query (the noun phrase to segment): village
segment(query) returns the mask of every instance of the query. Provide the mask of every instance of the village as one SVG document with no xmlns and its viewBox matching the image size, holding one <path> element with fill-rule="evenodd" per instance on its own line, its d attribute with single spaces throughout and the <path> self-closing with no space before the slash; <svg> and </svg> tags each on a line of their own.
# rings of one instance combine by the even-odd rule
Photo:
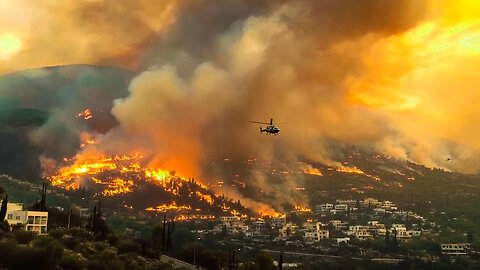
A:
<svg viewBox="0 0 480 270">
<path fill-rule="evenodd" d="M 338 245 L 349 245 L 353 242 L 357 243 L 368 240 L 378 240 L 395 243 L 402 242 L 408 242 L 423 235 L 430 233 L 432 229 L 438 228 L 438 225 L 411 211 L 402 210 L 391 201 L 382 201 L 372 198 L 367 198 L 362 200 L 348 200 L 338 199 L 334 202 L 317 205 L 312 209 L 298 206 L 290 213 L 273 217 L 266 216 L 260 219 L 247 219 L 236 216 L 222 216 L 218 218 L 215 227 L 211 230 L 199 230 L 195 232 L 201 237 L 210 233 L 227 235 L 235 241 L 241 241 L 259 245 L 261 247 L 277 247 L 288 246 L 301 250 L 310 249 L 325 250 L 321 246 Z M 455 256 L 468 254 L 471 245 L 464 243 L 442 243 L 440 246 L 442 254 Z"/>
</svg>

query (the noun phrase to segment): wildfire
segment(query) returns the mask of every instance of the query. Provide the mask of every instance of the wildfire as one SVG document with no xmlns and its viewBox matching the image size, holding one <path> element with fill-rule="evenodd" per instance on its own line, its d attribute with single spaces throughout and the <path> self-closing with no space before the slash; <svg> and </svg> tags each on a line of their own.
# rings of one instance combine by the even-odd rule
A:
<svg viewBox="0 0 480 270">
<path fill-rule="evenodd" d="M 285 216 L 286 215 L 279 212 L 273 211 L 275 210 L 271 210 L 269 211 L 262 212 L 259 214 L 263 217 L 276 218 Z"/>
<path fill-rule="evenodd" d="M 306 207 L 298 205 L 295 205 L 295 211 L 300 212 L 304 212 L 311 213 L 312 211 L 312 210 Z"/>
<path fill-rule="evenodd" d="M 347 173 L 360 174 L 372 179 L 377 180 L 375 181 L 379 181 L 381 180 L 379 177 L 368 174 L 361 170 L 356 167 L 342 167 L 335 170 L 338 172 Z"/>
<path fill-rule="evenodd" d="M 94 117 L 93 116 L 91 113 L 90 109 L 87 109 L 85 110 L 84 111 L 77 114 L 76 117 L 83 117 L 83 119 L 88 120 Z"/>
<path fill-rule="evenodd" d="M 191 210 L 191 207 L 189 206 L 178 206 L 174 200 L 170 205 L 165 204 L 154 207 L 149 207 L 144 210 L 148 211 L 163 212 L 175 210 L 176 211 L 184 211 Z"/>
<path fill-rule="evenodd" d="M 202 192 L 197 191 L 195 192 L 196 194 L 200 199 L 205 201 L 211 205 L 213 205 L 213 199 L 211 195 L 207 195 L 200 193 Z"/>
<path fill-rule="evenodd" d="M 303 174 L 314 175 L 319 176 L 323 176 L 323 175 L 320 170 L 319 170 L 315 168 L 310 168 L 303 170 Z"/>
<path fill-rule="evenodd" d="M 103 191 L 104 196 L 111 196 L 123 193 L 127 193 L 132 192 L 131 188 L 134 184 L 132 180 L 127 181 L 119 178 L 115 178 L 112 184 L 108 184 L 108 188 Z"/>
<path fill-rule="evenodd" d="M 122 156 L 116 155 L 112 157 L 100 156 L 91 156 L 79 158 L 71 165 L 61 169 L 57 174 L 47 177 L 51 182 L 53 186 L 60 186 L 69 189 L 78 189 L 79 187 L 77 180 L 83 177 L 90 177 L 92 181 L 98 184 L 108 186 L 103 192 L 103 195 L 109 196 L 118 194 L 131 192 L 135 184 L 132 180 L 124 180 L 118 177 L 107 182 L 105 182 L 94 176 L 106 173 L 110 171 L 115 171 L 125 175 L 129 173 L 138 173 L 143 174 L 146 180 L 162 186 L 167 191 L 175 195 L 177 195 L 184 182 L 192 181 L 183 177 L 177 176 L 175 172 L 171 172 L 159 169 L 149 168 L 142 167 L 139 162 L 143 157 L 138 152 L 133 155 L 124 155 Z M 212 206 L 213 200 L 212 196 L 197 191 L 197 195 L 207 202 Z M 65 162 L 70 162 L 70 159 L 64 159 Z M 202 187 L 206 187 L 206 186 L 198 184 Z"/>
<path fill-rule="evenodd" d="M 55 174 L 47 177 L 53 185 L 70 190 L 79 189 L 81 181 L 90 181 L 101 187 L 101 191 L 93 194 L 95 195 L 112 196 L 134 192 L 137 188 L 141 187 L 140 183 L 145 182 L 161 186 L 163 190 L 181 199 L 182 196 L 188 196 L 209 205 L 205 210 L 199 209 L 194 209 L 189 205 L 179 205 L 174 201 L 170 204 L 166 204 L 148 207 L 145 211 L 159 212 L 163 212 L 171 210 L 180 211 L 190 211 L 195 212 L 195 216 L 187 216 L 180 218 L 185 220 L 199 218 L 201 219 L 212 218 L 204 215 L 211 214 L 211 210 L 218 211 L 223 211 L 242 218 L 247 218 L 246 214 L 240 212 L 242 210 L 233 203 L 213 193 L 204 185 L 195 181 L 194 179 L 186 178 L 179 175 L 174 171 L 169 171 L 145 166 L 141 165 L 144 157 L 138 153 L 131 155 L 117 155 L 113 156 L 93 155 L 80 155 L 74 158 L 63 158 L 66 166 L 62 168 Z"/>
<path fill-rule="evenodd" d="M 214 219 L 215 219 L 215 216 L 211 215 L 192 215 L 188 216 L 184 215 L 180 215 L 180 216 L 174 218 L 175 221 L 183 221 L 199 219 L 201 220 Z"/>
</svg>

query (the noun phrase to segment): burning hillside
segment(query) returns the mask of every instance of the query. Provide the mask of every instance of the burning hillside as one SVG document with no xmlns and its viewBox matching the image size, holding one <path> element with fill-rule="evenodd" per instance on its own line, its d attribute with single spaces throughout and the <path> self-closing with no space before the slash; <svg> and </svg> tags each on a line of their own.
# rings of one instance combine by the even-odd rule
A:
<svg viewBox="0 0 480 270">
<path fill-rule="evenodd" d="M 141 154 L 136 153 L 132 155 L 114 156 L 110 157 L 104 156 L 78 156 L 72 159 L 64 158 L 63 163 L 64 167 L 54 174 L 47 176 L 53 186 L 63 188 L 75 192 L 88 192 L 94 197 L 102 197 L 108 200 L 119 201 L 129 209 L 145 210 L 151 212 L 182 214 L 182 220 L 196 218 L 202 219 L 220 215 L 232 215 L 244 217 L 255 215 L 242 206 L 240 201 L 234 202 L 221 195 L 216 194 L 206 186 L 192 179 L 178 175 L 173 171 L 168 171 L 152 167 L 144 166 L 145 160 Z"/>
</svg>

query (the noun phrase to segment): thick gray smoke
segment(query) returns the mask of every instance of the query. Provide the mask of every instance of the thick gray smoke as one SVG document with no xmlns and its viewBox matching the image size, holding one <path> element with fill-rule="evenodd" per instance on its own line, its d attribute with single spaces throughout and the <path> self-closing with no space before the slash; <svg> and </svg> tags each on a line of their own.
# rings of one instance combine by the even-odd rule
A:
<svg viewBox="0 0 480 270">
<path fill-rule="evenodd" d="M 245 196 L 268 203 L 291 203 L 302 199 L 292 191 L 299 178 L 294 176 L 283 177 L 281 182 L 272 184 L 272 178 L 261 164 L 272 162 L 294 170 L 301 166 L 297 161 L 306 160 L 335 164 L 336 146 L 351 145 L 432 166 L 436 166 L 464 172 L 477 172 L 480 147 L 478 124 L 480 113 L 478 106 L 477 73 L 480 54 L 478 36 L 478 10 L 470 8 L 467 0 L 440 4 L 436 1 L 398 0 L 364 0 L 218 1 L 196 0 L 175 7 L 157 29 L 140 35 L 149 39 L 128 37 L 142 45 L 128 50 L 138 57 L 139 74 L 130 82 L 128 97 L 118 94 L 111 111 L 119 125 L 96 138 L 101 144 L 84 147 L 83 152 L 124 153 L 140 151 L 150 158 L 152 165 L 211 182 L 230 173 L 216 161 L 226 159 L 240 163 L 255 157 L 259 165 L 249 167 L 247 176 L 239 180 L 256 189 Z M 257 125 L 248 124 L 248 120 L 267 121 L 271 118 L 282 123 L 280 135 L 275 137 L 260 136 Z M 35 143 L 44 143 L 46 139 L 42 130 L 54 130 L 48 123 L 33 136 Z M 123 26 L 117 17 L 108 27 L 117 30 Z M 68 105 L 77 109 L 78 104 L 95 103 L 94 99 Z M 448 156 L 454 157 L 455 163 L 444 164 Z M 461 71 L 452 71 L 451 66 L 464 67 Z M 171 7 L 166 0 L 160 6 Z M 147 12 L 142 7 L 134 12 Z M 72 128 L 74 134 L 81 131 Z M 93 7 L 101 8 L 97 2 Z"/>
<path fill-rule="evenodd" d="M 345 98 L 347 93 L 342 81 L 350 71 L 359 68 L 358 59 L 350 54 L 345 55 L 336 45 L 366 35 L 372 35 L 379 39 L 411 28 L 423 18 L 423 6 L 414 1 L 287 1 L 280 4 L 236 1 L 224 1 L 214 4 L 209 1 L 200 1 L 180 12 L 175 24 L 158 39 L 158 43 L 145 54 L 144 65 L 149 68 L 131 81 L 129 98 L 116 100 L 112 112 L 120 123 L 119 127 L 102 138 L 104 149 L 117 149 L 118 145 L 131 150 L 146 152 L 151 156 L 153 165 L 176 170 L 182 174 L 200 176 L 204 179 L 214 179 L 223 173 L 221 166 L 215 169 L 217 175 L 211 175 L 212 160 L 230 159 L 234 162 L 243 162 L 252 157 L 261 162 L 273 162 L 297 169 L 299 160 L 308 159 L 323 162 L 331 162 L 331 149 L 326 149 L 324 141 L 332 139 L 351 144 L 374 145 L 380 136 L 396 132 L 388 129 L 388 118 L 358 106 L 351 106 Z M 263 167 L 254 166 L 244 181 L 264 194 L 264 202 L 291 203 L 302 199 L 293 191 L 296 184 L 296 176 L 284 177 L 282 183 L 273 186 Z M 250 125 L 248 120 L 267 121 L 270 117 L 289 124 L 282 127 L 281 136 L 266 137 L 258 135 L 258 126 Z M 249 194 L 258 200 L 259 194 Z"/>
</svg>

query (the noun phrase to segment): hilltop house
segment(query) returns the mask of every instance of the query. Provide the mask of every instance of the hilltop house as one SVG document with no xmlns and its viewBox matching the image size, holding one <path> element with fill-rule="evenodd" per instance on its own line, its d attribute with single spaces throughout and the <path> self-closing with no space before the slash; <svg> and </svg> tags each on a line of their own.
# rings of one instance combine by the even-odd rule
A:
<svg viewBox="0 0 480 270">
<path fill-rule="evenodd" d="M 34 211 L 24 210 L 23 204 L 19 203 L 8 203 L 7 206 L 6 221 L 11 225 L 15 225 L 20 224 L 27 231 L 32 231 L 37 233 L 41 235 L 47 233 L 48 212 L 44 211 Z"/>
</svg>

